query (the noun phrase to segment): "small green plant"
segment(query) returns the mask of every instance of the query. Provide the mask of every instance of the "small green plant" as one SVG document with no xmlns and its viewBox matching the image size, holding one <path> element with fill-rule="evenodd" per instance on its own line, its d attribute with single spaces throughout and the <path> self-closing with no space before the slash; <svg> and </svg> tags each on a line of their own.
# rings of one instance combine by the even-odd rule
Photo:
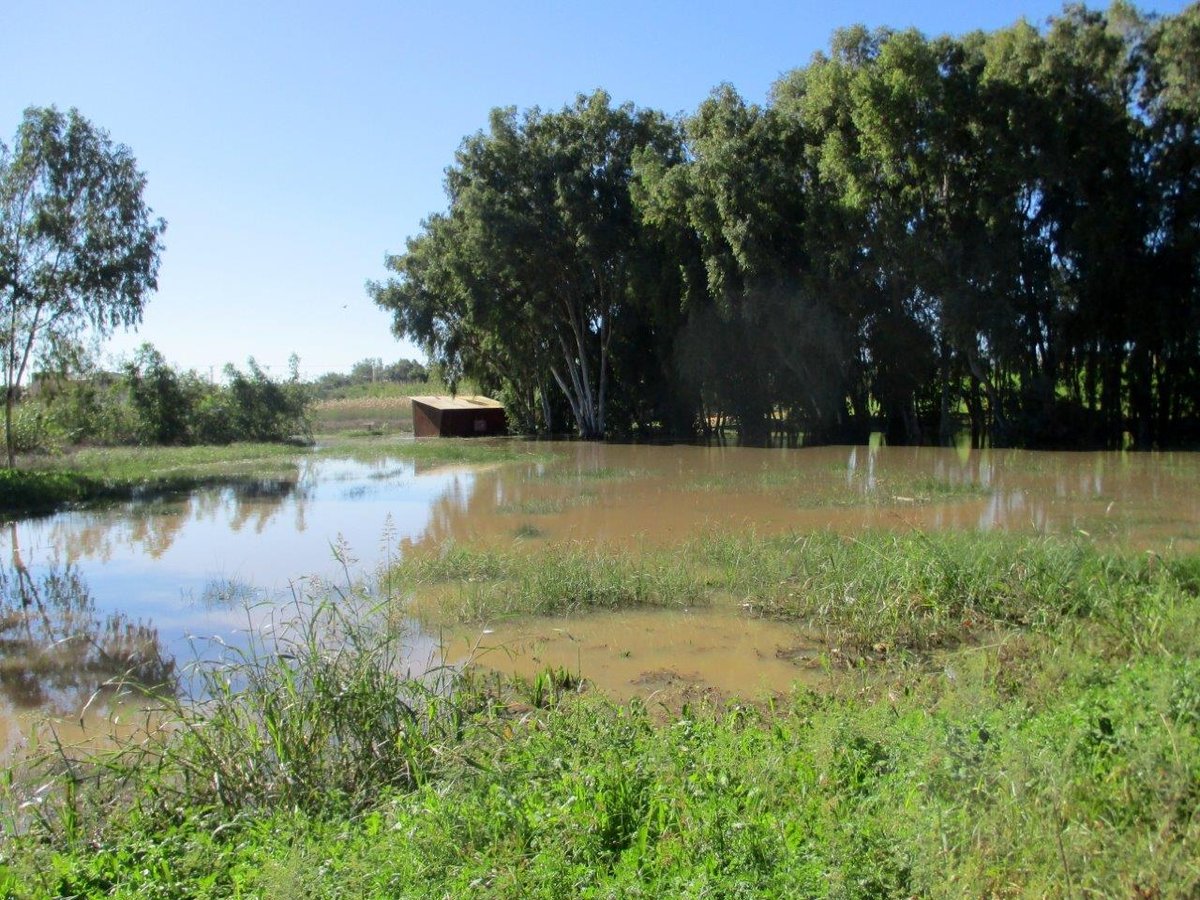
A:
<svg viewBox="0 0 1200 900">
<path fill-rule="evenodd" d="M 519 693 L 524 693 L 530 705 L 537 709 L 544 709 L 559 704 L 565 695 L 579 692 L 583 686 L 583 681 L 577 673 L 572 673 L 562 667 L 549 667 L 540 671 L 530 680 L 517 679 L 516 684 Z"/>
</svg>

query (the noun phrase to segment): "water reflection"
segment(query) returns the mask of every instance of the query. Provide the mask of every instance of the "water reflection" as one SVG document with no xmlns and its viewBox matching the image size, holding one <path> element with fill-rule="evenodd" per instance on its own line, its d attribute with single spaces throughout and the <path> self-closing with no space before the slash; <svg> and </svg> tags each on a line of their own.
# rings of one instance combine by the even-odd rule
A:
<svg viewBox="0 0 1200 900">
<path fill-rule="evenodd" d="M 302 532 L 305 528 L 305 503 L 312 485 L 290 480 L 257 480 L 220 487 L 203 488 L 183 496 L 175 495 L 133 500 L 111 506 L 51 517 L 45 532 L 47 541 L 70 559 L 88 558 L 106 562 L 129 550 L 158 560 L 170 550 L 187 524 L 193 522 L 209 522 L 228 529 L 235 534 L 244 531 L 260 534 L 272 525 L 286 505 L 296 512 L 290 527 Z"/>
<path fill-rule="evenodd" d="M 545 465 L 521 464 L 474 472 L 472 477 L 451 478 L 433 504 L 425 529 L 410 540 L 409 547 L 437 549 L 449 541 L 505 542 L 534 538 L 623 542 L 670 542 L 710 527 L 751 528 L 760 532 L 829 528 L 850 531 L 868 527 L 1034 531 L 1052 533 L 1086 531 L 1098 539 L 1135 547 L 1195 546 L 1200 536 L 1200 456 L 1193 454 L 1144 455 L 870 447 L 779 449 L 594 445 L 555 447 L 559 459 Z"/>
<path fill-rule="evenodd" d="M 172 685 L 175 673 L 175 660 L 163 650 L 157 631 L 151 624 L 134 620 L 118 610 L 101 614 L 85 581 L 74 567 L 53 568 L 34 577 L 22 561 L 14 527 L 12 531 L 12 566 L 0 566 L 0 697 L 14 710 L 40 709 L 59 715 L 75 713 L 106 688 L 121 682 L 155 688 Z"/>
</svg>

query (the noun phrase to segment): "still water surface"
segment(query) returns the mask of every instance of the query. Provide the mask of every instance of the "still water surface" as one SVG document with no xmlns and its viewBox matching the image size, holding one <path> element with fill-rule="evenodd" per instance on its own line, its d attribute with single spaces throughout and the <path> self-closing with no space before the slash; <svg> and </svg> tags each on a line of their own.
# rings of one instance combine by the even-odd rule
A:
<svg viewBox="0 0 1200 900">
<path fill-rule="evenodd" d="M 370 460 L 301 456 L 295 479 L 202 489 L 182 497 L 155 498 L 9 523 L 0 532 L 0 751 L 16 742 L 29 709 L 71 716 L 119 663 L 135 660 L 150 641 L 168 657 L 191 658 L 194 637 L 215 636 L 228 643 L 268 621 L 279 605 L 317 580 L 345 583 L 404 555 L 462 542 L 535 547 L 540 541 L 583 540 L 617 544 L 673 544 L 708 528 L 733 528 L 768 532 L 830 528 L 852 532 L 866 527 L 1077 532 L 1117 546 L 1163 550 L 1200 548 L 1200 454 L 1057 453 L 904 448 L 831 447 L 795 450 L 722 447 L 513 443 L 531 454 L 523 461 L 477 467 L 420 465 L 380 449 Z M 619 697 L 655 691 L 666 683 L 708 686 L 727 692 L 781 689 L 814 676 L 795 662 L 796 635 L 784 624 L 748 621 L 734 608 L 669 614 L 645 612 L 503 624 L 487 635 L 485 663 L 516 672 L 568 661 Z M 439 642 L 413 628 L 414 660 L 437 654 Z M 478 635 L 454 635 L 447 652 L 457 656 Z M 88 640 L 62 640 L 84 632 Z"/>
</svg>

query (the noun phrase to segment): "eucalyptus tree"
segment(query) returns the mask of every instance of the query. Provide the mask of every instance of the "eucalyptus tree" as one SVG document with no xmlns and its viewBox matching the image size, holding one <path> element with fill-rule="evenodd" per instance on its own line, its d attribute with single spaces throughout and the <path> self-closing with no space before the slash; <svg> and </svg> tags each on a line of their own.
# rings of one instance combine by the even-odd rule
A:
<svg viewBox="0 0 1200 900">
<path fill-rule="evenodd" d="M 1019 203 L 1017 269 L 1012 291 L 1019 352 L 1009 369 L 1010 379 L 1018 388 L 1024 440 L 1093 438 L 1120 445 L 1128 413 L 1127 379 L 1134 356 L 1141 354 L 1139 333 L 1147 302 L 1146 203 L 1141 119 L 1135 107 L 1140 19 L 1127 7 L 1117 5 L 1107 14 L 1070 6 L 1043 33 L 1023 24 L 989 36 L 984 82 L 1008 111 L 1007 133 L 995 133 L 1001 158 L 1009 164 Z M 1052 421 L 1070 433 L 1045 432 Z"/>
<path fill-rule="evenodd" d="M 796 121 L 806 134 L 805 149 L 812 171 L 811 192 L 816 204 L 808 241 L 813 261 L 826 273 L 826 283 L 842 314 L 853 322 L 861 376 L 873 400 L 882 408 L 891 441 L 910 442 L 922 440 L 916 393 L 933 375 L 936 315 L 932 299 L 922 281 L 925 249 L 939 187 L 933 185 L 940 146 L 939 74 L 936 60 L 924 38 L 914 32 L 869 31 L 859 26 L 836 33 L 829 56 L 818 54 L 806 69 L 789 74 L 775 86 L 774 97 L 779 116 Z"/>
<path fill-rule="evenodd" d="M 1191 437 L 1183 423 L 1200 420 L 1200 5 L 1192 4 L 1175 16 L 1165 17 L 1145 29 L 1141 46 L 1142 77 L 1138 100 L 1145 123 L 1145 162 L 1150 215 L 1146 247 L 1153 276 L 1144 281 L 1153 298 L 1136 318 L 1144 336 L 1145 348 L 1132 365 L 1134 410 L 1139 422 L 1138 438 L 1144 443 L 1178 443 Z"/>
<path fill-rule="evenodd" d="M 14 467 L 13 411 L 21 385 L 36 355 L 52 356 L 72 344 L 88 328 L 101 335 L 139 323 L 147 296 L 155 289 L 164 222 L 153 217 L 143 198 L 145 179 L 130 151 L 73 110 L 64 114 L 55 108 L 27 108 L 11 148 L 0 144 L 0 349 L 5 392 L 5 423 L 7 466 Z"/>
<path fill-rule="evenodd" d="M 368 286 L 377 303 L 393 312 L 395 329 L 422 342 L 436 356 L 467 372 L 490 374 L 531 406 L 535 397 L 545 419 L 551 417 L 551 390 L 561 391 L 580 435 L 594 439 L 606 434 L 614 349 L 642 318 L 664 272 L 661 249 L 645 238 L 630 197 L 633 155 L 639 151 L 670 158 L 681 153 L 676 127 L 660 113 L 612 104 L 608 95 L 599 91 L 557 111 L 494 109 L 487 130 L 465 139 L 447 176 L 448 213 L 431 218 L 403 254 L 389 257 L 388 264 L 398 278 Z"/>
<path fill-rule="evenodd" d="M 687 381 L 704 396 L 706 407 L 734 415 L 743 439 L 761 440 L 774 413 L 786 413 L 785 425 L 793 434 L 804 432 L 807 441 L 820 441 L 844 430 L 849 364 L 853 357 L 853 325 L 829 300 L 827 279 L 810 261 L 807 231 L 810 215 L 812 174 L 805 156 L 803 127 L 769 107 L 746 103 L 731 86 L 720 86 L 685 123 L 687 162 L 669 167 L 656 160 L 639 160 L 639 202 L 645 221 L 661 233 L 676 233 L 669 241 L 676 248 L 691 240 L 687 251 L 697 264 L 684 265 L 687 319 L 678 347 L 678 362 Z"/>
</svg>

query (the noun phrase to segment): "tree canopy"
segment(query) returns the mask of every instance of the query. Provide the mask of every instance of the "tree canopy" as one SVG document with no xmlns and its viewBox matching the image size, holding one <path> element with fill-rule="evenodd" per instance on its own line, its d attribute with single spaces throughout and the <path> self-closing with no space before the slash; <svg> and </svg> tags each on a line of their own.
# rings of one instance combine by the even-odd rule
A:
<svg viewBox="0 0 1200 900">
<path fill-rule="evenodd" d="M 73 109 L 65 114 L 55 108 L 27 108 L 11 148 L 0 144 L 0 350 L 3 354 L 7 463 L 13 467 L 12 413 L 17 393 L 37 354 L 53 355 L 74 342 L 86 328 L 102 335 L 140 322 L 146 297 L 155 289 L 164 220 L 154 219 L 142 196 L 146 181 L 127 146 L 117 144 Z"/>
<path fill-rule="evenodd" d="M 653 153 L 674 163 L 683 159 L 678 130 L 661 114 L 611 104 L 609 96 L 598 91 L 557 112 L 493 110 L 488 130 L 465 139 L 447 176 L 450 212 L 430 218 L 404 254 L 387 259 L 399 278 L 369 287 L 377 303 L 394 311 L 396 331 L 418 338 L 449 373 L 468 373 L 482 384 L 503 387 L 525 422 L 539 417 L 550 428 L 556 399 L 564 401 L 580 434 L 594 438 L 605 434 L 613 366 L 629 366 L 630 359 L 615 360 L 614 346 L 635 339 L 634 319 L 644 318 L 670 272 L 661 248 L 645 234 L 629 193 L 634 153 Z"/>
<path fill-rule="evenodd" d="M 860 440 L 877 427 L 898 443 L 946 443 L 968 428 L 974 442 L 1031 446 L 1170 446 L 1200 441 L 1200 5 L 1157 18 L 1118 1 L 1106 13 L 1071 5 L 1041 30 L 1023 22 L 994 32 L 930 38 L 918 32 L 847 28 L 835 34 L 828 52 L 780 78 L 765 105 L 748 103 L 726 84 L 678 122 L 595 95 L 557 113 L 496 111 L 488 131 L 466 139 L 448 176 L 449 211 L 430 218 L 405 252 L 388 260 L 398 278 L 371 288 L 401 332 L 421 340 L 439 359 L 504 393 L 528 426 L 553 429 L 548 387 L 558 385 L 581 434 L 700 431 L 729 420 L 751 441 L 775 431 L 805 441 Z"/>
</svg>

